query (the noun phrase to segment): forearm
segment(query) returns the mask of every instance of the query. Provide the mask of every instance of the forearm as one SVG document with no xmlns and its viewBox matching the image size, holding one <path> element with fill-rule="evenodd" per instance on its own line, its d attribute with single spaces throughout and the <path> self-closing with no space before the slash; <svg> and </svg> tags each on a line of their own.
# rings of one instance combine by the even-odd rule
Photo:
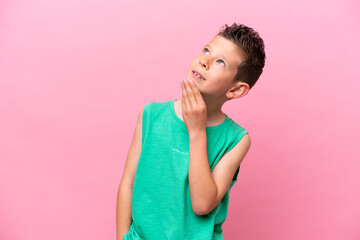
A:
<svg viewBox="0 0 360 240">
<path fill-rule="evenodd" d="M 211 204 L 212 199 L 215 199 L 217 192 L 217 188 L 214 180 L 211 173 L 208 159 L 207 150 L 207 139 L 206 130 L 200 132 L 189 134 L 189 185 L 192 205 L 194 210 L 198 214 L 205 214 L 207 210 Z"/>
<path fill-rule="evenodd" d="M 119 186 L 117 198 L 116 217 L 116 228 L 117 240 L 123 240 L 123 239 L 122 235 L 128 232 L 132 221 L 132 193 L 133 191 L 132 186 L 130 186 L 122 182 L 121 182 Z"/>
</svg>

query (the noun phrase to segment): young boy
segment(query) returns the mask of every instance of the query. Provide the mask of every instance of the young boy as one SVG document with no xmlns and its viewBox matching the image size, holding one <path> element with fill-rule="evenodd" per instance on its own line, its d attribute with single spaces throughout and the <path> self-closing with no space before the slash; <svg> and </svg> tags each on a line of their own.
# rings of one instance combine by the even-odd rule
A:
<svg viewBox="0 0 360 240">
<path fill-rule="evenodd" d="M 247 131 L 222 112 L 221 107 L 227 101 L 245 96 L 261 75 L 265 61 L 264 42 L 252 28 L 234 23 L 232 26 L 225 25 L 215 37 L 205 46 L 203 50 L 191 63 L 185 78 L 181 83 L 182 93 L 181 102 L 177 99 L 165 102 L 152 102 L 145 105 L 139 114 L 118 192 L 116 220 L 117 224 L 117 239 L 132 240 L 202 240 L 223 239 L 222 225 L 227 215 L 230 190 L 237 179 L 240 165 L 250 147 L 250 138 Z"/>
</svg>

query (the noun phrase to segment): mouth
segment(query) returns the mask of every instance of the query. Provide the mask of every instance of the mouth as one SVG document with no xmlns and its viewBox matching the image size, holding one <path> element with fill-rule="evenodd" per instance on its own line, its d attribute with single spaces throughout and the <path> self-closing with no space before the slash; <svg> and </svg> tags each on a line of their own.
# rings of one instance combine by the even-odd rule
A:
<svg viewBox="0 0 360 240">
<path fill-rule="evenodd" d="M 205 79 L 199 72 L 193 70 L 192 73 L 192 75 L 198 79 L 202 80 L 206 80 Z"/>
</svg>

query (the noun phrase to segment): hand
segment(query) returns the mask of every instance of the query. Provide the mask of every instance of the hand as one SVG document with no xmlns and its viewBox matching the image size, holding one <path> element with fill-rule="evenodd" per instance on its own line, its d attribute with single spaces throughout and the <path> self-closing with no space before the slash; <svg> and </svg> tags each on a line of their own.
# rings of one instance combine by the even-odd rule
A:
<svg viewBox="0 0 360 240">
<path fill-rule="evenodd" d="M 199 90 L 193 81 L 185 79 L 181 82 L 182 92 L 182 96 L 181 100 L 182 104 L 182 113 L 184 121 L 190 136 L 190 134 L 202 131 L 206 131 L 207 121 L 207 114 L 206 105 Z"/>
</svg>

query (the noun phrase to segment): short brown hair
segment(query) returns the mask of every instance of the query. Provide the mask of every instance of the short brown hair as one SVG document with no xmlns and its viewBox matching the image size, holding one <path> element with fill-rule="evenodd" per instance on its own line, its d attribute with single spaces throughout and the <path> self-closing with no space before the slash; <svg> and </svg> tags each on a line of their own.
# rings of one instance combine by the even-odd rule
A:
<svg viewBox="0 0 360 240">
<path fill-rule="evenodd" d="M 239 65 L 237 73 L 234 78 L 234 81 L 241 81 L 247 83 L 251 89 L 258 79 L 263 71 L 263 68 L 265 64 L 265 57 L 264 44 L 263 39 L 259 36 L 258 32 L 254 31 L 253 29 L 242 24 L 238 25 L 235 22 L 233 25 L 229 26 L 226 24 L 220 28 L 220 30 L 217 36 L 220 36 L 232 41 L 245 53 L 246 60 Z"/>
</svg>

